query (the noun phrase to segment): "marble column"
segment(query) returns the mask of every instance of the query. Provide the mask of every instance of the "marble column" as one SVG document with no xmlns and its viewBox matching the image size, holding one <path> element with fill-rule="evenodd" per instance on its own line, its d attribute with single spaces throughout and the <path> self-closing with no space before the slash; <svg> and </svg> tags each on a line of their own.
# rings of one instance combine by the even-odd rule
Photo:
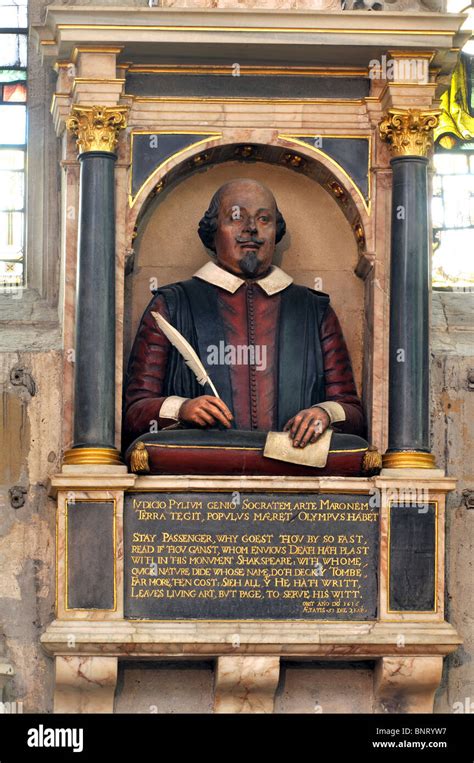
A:
<svg viewBox="0 0 474 763">
<path fill-rule="evenodd" d="M 429 348 L 430 328 L 429 310 L 431 286 L 430 257 L 430 223 L 428 189 L 428 157 L 432 144 L 433 130 L 437 123 L 439 111 L 428 111 L 390 109 L 380 125 L 380 137 L 389 144 L 393 157 L 391 161 L 393 174 L 392 189 L 390 307 L 389 425 L 389 447 L 383 458 L 383 467 L 388 468 L 435 468 L 435 462 L 430 450 L 430 354 Z"/>
<path fill-rule="evenodd" d="M 126 126 L 126 107 L 75 106 L 66 123 L 67 127 L 77 138 L 80 166 L 80 191 L 75 326 L 74 434 L 73 447 L 65 453 L 64 464 L 120 464 L 120 456 L 115 447 L 115 221 L 114 176 L 115 153 L 119 131 Z"/>
</svg>

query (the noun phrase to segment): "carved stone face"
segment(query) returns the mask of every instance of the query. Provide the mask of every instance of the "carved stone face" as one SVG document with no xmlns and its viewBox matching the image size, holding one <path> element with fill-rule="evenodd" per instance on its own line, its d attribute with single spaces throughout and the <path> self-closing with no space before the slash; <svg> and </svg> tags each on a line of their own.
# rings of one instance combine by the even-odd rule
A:
<svg viewBox="0 0 474 763">
<path fill-rule="evenodd" d="M 241 277 L 252 278 L 262 275 L 269 269 L 274 255 L 276 230 L 276 202 L 271 192 L 259 183 L 252 180 L 240 180 L 228 184 L 222 194 L 220 201 L 216 232 L 214 240 L 218 264 L 225 269 Z"/>
</svg>

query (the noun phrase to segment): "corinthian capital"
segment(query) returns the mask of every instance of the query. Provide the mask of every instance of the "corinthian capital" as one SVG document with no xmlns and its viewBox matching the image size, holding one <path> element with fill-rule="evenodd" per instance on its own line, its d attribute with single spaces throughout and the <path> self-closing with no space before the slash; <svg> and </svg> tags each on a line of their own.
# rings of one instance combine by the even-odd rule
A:
<svg viewBox="0 0 474 763">
<path fill-rule="evenodd" d="M 77 138 L 77 144 L 80 153 L 95 151 L 115 152 L 118 140 L 119 130 L 126 128 L 127 107 L 115 106 L 110 107 L 94 106 L 73 106 L 71 115 L 66 121 L 66 126 Z"/>
<path fill-rule="evenodd" d="M 413 109 L 390 109 L 379 125 L 379 131 L 381 139 L 389 144 L 393 157 L 406 156 L 416 156 L 427 157 L 433 142 L 433 130 L 438 125 L 440 110 L 430 110 L 424 111 Z"/>
</svg>

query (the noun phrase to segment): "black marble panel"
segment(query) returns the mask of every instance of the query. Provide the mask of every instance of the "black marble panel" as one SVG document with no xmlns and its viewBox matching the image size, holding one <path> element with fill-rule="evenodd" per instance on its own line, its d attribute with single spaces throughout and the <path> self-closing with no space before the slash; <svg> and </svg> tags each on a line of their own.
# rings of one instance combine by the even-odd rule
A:
<svg viewBox="0 0 474 763">
<path fill-rule="evenodd" d="M 369 140 L 366 138 L 338 138 L 310 136 L 299 139 L 312 147 L 317 147 L 338 163 L 347 173 L 360 190 L 365 199 L 368 200 L 369 194 L 369 186 L 368 182 L 369 174 Z"/>
<path fill-rule="evenodd" d="M 213 136 L 209 133 L 194 134 L 133 133 L 132 170 L 132 196 L 135 196 L 141 187 L 155 169 L 172 156 L 203 139 Z M 369 138 L 331 138 L 314 135 L 297 138 L 302 142 L 312 147 L 316 147 L 333 159 L 343 168 L 360 190 L 364 198 L 368 201 L 369 191 L 368 175 L 369 171 Z M 235 155 L 230 155 L 229 159 L 236 159 Z M 216 157 L 215 161 L 223 161 Z"/>
<path fill-rule="evenodd" d="M 135 96 L 150 97 L 191 97 L 214 98 L 237 98 L 248 97 L 268 99 L 321 99 L 360 99 L 369 95 L 371 81 L 367 78 L 357 78 L 331 77 L 258 75 L 242 73 L 238 77 L 232 74 L 238 70 L 229 66 L 229 74 L 220 76 L 205 74 L 190 75 L 153 73 L 128 73 L 126 80 L 126 92 Z"/>
<path fill-rule="evenodd" d="M 150 174 L 166 160 L 180 151 L 205 138 L 210 137 L 210 133 L 202 134 L 183 134 L 133 133 L 132 167 L 132 195 L 135 196 Z"/>
<path fill-rule="evenodd" d="M 85 501 L 77 500 L 73 502 L 67 502 L 67 608 L 72 609 L 114 609 L 114 504 L 110 501 Z"/>
<path fill-rule="evenodd" d="M 389 611 L 409 611 L 418 612 L 433 611 L 435 607 L 436 553 L 436 507 L 435 503 L 417 504 L 396 504 L 392 503 L 390 507 L 390 531 L 389 552 L 390 556 Z"/>
</svg>

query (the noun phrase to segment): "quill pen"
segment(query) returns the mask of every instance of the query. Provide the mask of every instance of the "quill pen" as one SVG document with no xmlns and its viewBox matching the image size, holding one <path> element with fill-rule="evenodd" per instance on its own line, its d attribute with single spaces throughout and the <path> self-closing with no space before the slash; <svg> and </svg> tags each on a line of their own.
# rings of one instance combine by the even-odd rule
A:
<svg viewBox="0 0 474 763">
<path fill-rule="evenodd" d="M 151 312 L 157 324 L 171 343 L 175 346 L 182 356 L 186 364 L 195 375 L 199 384 L 203 386 L 208 383 L 216 397 L 219 398 L 217 391 L 198 355 L 181 333 L 157 312 Z"/>
</svg>

